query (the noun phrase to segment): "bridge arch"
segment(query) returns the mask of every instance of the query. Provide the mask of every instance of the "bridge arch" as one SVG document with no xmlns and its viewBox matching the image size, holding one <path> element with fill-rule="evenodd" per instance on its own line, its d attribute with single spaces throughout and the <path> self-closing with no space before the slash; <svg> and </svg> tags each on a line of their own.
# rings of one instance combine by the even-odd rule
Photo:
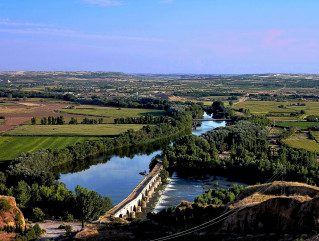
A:
<svg viewBox="0 0 319 241">
<path fill-rule="evenodd" d="M 134 217 L 136 213 L 140 213 L 143 208 L 146 208 L 146 204 L 149 200 L 154 192 L 154 188 L 155 190 L 161 182 L 161 177 L 160 179 L 159 174 L 163 167 L 161 163 L 158 163 L 148 175 L 144 179 L 133 191 L 128 197 L 109 211 L 103 216 L 100 217 L 100 222 L 103 223 L 107 220 L 112 220 L 112 216 L 125 218 L 126 217 Z"/>
</svg>

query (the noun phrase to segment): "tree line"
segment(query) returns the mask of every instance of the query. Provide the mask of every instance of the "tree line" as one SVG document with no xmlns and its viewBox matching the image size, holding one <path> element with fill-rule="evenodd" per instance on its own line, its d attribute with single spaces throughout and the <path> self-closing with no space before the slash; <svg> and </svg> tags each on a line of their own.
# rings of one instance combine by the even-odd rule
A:
<svg viewBox="0 0 319 241">
<path fill-rule="evenodd" d="M 70 94 L 64 94 L 66 95 L 47 92 L 26 91 L 16 90 L 11 90 L 3 88 L 4 89 L 0 89 L 0 97 L 7 97 L 11 96 L 11 98 L 50 98 L 69 101 L 74 101 L 77 99 L 74 95 Z"/>
<path fill-rule="evenodd" d="M 55 116 L 50 116 L 48 117 L 42 117 L 40 120 L 40 124 L 43 125 L 64 125 L 65 123 L 64 117 L 63 116 L 53 117 Z M 79 123 L 77 118 L 71 117 L 70 122 L 69 120 L 68 124 L 103 124 L 103 118 L 93 119 L 93 118 L 91 119 L 86 117 Z M 31 122 L 32 125 L 36 125 L 37 122 L 36 117 L 32 117 Z"/>
<path fill-rule="evenodd" d="M 102 99 L 99 97 L 94 97 L 90 99 L 86 99 L 82 98 L 77 99 L 77 102 L 81 104 L 89 104 L 107 106 L 117 107 L 134 108 L 155 109 L 164 110 L 168 109 L 171 104 L 171 102 L 167 100 L 158 99 L 150 98 L 144 98 L 134 97 L 124 98 L 126 97 L 120 98 L 106 99 Z"/>
<path fill-rule="evenodd" d="M 166 123 L 168 124 L 172 122 L 170 121 L 173 121 L 171 117 L 167 116 L 156 116 L 148 115 L 146 116 L 136 117 L 118 118 L 114 119 L 114 123 L 117 124 L 153 124 Z"/>
</svg>

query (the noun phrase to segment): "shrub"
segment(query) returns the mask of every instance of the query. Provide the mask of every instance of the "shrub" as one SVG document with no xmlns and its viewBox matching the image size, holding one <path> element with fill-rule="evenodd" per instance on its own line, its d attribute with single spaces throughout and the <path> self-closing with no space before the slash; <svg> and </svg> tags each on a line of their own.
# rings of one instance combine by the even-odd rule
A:
<svg viewBox="0 0 319 241">
<path fill-rule="evenodd" d="M 6 212 L 10 210 L 11 208 L 11 206 L 8 200 L 2 199 L 0 199 L 0 213 L 2 212 Z"/>
<path fill-rule="evenodd" d="M 33 221 L 37 222 L 39 221 L 43 221 L 44 219 L 44 215 L 43 211 L 39 208 L 35 208 L 33 209 L 33 213 L 32 217 Z"/>
<path fill-rule="evenodd" d="M 37 237 L 40 237 L 43 232 L 43 231 L 39 225 L 40 224 L 35 224 L 33 227 L 33 229 Z"/>
<path fill-rule="evenodd" d="M 73 222 L 74 220 L 74 218 L 72 214 L 68 214 L 64 217 L 64 221 L 69 222 Z"/>
</svg>

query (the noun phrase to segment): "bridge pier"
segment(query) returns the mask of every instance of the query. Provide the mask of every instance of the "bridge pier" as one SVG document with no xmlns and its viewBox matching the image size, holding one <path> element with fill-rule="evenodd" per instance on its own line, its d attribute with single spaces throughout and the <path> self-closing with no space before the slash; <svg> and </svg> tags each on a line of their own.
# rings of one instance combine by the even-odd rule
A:
<svg viewBox="0 0 319 241">
<path fill-rule="evenodd" d="M 142 207 L 141 206 L 137 206 L 137 210 L 136 213 L 141 213 L 142 211 Z"/>
<path fill-rule="evenodd" d="M 156 190 L 161 183 L 160 172 L 163 167 L 161 163 L 158 163 L 148 175 L 144 179 L 132 192 L 129 196 L 120 203 L 110 210 L 103 216 L 101 216 L 99 220 L 101 224 L 102 223 L 107 222 L 113 220 L 111 219 L 117 217 L 124 218 L 135 218 L 137 213 L 141 212 L 147 208 L 147 204 L 150 200 L 150 199 L 154 194 Z"/>
<path fill-rule="evenodd" d="M 142 203 L 142 208 L 145 209 L 147 205 L 147 202 L 143 200 Z"/>
</svg>

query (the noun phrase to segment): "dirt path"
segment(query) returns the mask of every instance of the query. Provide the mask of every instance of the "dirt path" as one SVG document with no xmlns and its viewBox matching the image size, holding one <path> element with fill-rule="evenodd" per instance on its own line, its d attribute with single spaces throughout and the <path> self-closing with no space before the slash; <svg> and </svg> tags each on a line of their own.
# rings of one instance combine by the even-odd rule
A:
<svg viewBox="0 0 319 241">
<path fill-rule="evenodd" d="M 236 105 L 236 104 L 244 102 L 248 100 L 250 98 L 248 97 L 245 97 L 241 98 L 236 102 L 232 105 Z"/>
<path fill-rule="evenodd" d="M 70 223 L 55 221 L 46 221 L 38 223 L 40 225 L 41 229 L 45 229 L 47 233 L 37 240 L 44 241 L 48 239 L 54 239 L 65 233 L 65 230 L 63 229 L 58 229 L 58 227 L 62 224 L 70 225 L 72 227 L 72 231 L 80 231 L 81 229 L 81 223 Z"/>
</svg>

